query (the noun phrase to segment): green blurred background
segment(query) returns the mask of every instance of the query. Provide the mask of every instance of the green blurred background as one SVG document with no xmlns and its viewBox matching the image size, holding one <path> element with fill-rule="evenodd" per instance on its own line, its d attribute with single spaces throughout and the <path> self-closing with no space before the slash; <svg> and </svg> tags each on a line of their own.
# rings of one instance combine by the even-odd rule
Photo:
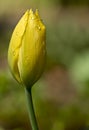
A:
<svg viewBox="0 0 89 130">
<path fill-rule="evenodd" d="M 0 130 L 32 130 L 30 125 L 27 111 L 25 94 L 24 92 L 24 88 L 17 83 L 13 78 L 9 70 L 7 60 L 7 53 L 10 39 L 14 28 L 21 17 L 26 10 L 32 8 L 34 9 L 38 8 L 41 16 L 46 26 L 47 34 L 46 32 L 47 38 L 47 62 L 46 66 L 45 71 L 40 80 L 33 86 L 32 91 L 35 110 L 38 123 L 40 130 L 89 130 L 89 1 L 87 0 L 18 0 L 20 1 L 12 0 L 0 0 Z"/>
</svg>

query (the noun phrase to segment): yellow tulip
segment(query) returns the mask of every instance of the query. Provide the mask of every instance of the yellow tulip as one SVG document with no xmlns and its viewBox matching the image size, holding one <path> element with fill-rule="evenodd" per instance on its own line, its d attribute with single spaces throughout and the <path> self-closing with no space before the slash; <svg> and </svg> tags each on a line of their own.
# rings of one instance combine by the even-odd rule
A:
<svg viewBox="0 0 89 130">
<path fill-rule="evenodd" d="M 37 10 L 36 11 L 34 14 L 32 10 L 27 10 L 25 14 L 22 17 L 15 28 L 13 33 L 11 39 L 8 51 L 8 61 L 10 69 L 12 73 L 15 78 L 19 83 L 23 84 L 28 87 L 33 85 L 40 77 L 44 69 L 46 53 L 46 42 L 45 31 L 45 27 L 41 20 Z"/>
</svg>

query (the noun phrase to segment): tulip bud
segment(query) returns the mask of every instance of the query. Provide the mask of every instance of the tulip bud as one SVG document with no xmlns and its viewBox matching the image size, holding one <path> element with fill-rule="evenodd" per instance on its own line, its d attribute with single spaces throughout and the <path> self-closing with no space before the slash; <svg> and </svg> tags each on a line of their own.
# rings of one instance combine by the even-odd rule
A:
<svg viewBox="0 0 89 130">
<path fill-rule="evenodd" d="M 40 18 L 37 9 L 35 13 L 34 14 L 32 10 L 27 10 L 25 14 L 24 14 L 19 22 L 15 28 L 13 33 L 11 39 L 8 52 L 8 60 L 9 66 L 13 75 L 18 82 L 23 84 L 28 87 L 33 85 L 40 77 L 44 69 L 46 53 L 46 46 L 45 31 L 45 27 Z"/>
</svg>

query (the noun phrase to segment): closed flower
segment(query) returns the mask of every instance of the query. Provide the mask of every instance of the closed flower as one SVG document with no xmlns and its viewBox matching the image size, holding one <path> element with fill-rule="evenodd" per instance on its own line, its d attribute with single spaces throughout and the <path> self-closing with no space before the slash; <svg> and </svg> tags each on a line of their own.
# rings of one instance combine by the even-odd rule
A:
<svg viewBox="0 0 89 130">
<path fill-rule="evenodd" d="M 44 69 L 45 64 L 46 50 L 46 42 L 45 31 L 45 27 L 40 18 L 37 9 L 35 13 L 34 14 L 32 10 L 27 10 L 25 14 L 24 14 L 19 22 L 15 28 L 13 33 L 11 39 L 8 51 L 8 60 L 9 66 L 13 75 L 18 82 L 23 84 L 28 87 L 32 86 L 40 77 Z"/>
</svg>

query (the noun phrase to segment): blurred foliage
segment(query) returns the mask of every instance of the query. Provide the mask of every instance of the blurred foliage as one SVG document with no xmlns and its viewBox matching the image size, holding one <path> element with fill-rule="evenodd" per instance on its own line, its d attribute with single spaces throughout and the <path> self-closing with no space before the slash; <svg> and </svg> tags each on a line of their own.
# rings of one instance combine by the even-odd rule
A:
<svg viewBox="0 0 89 130">
<path fill-rule="evenodd" d="M 62 5 L 64 6 L 75 5 L 79 5 L 77 6 L 82 5 L 89 5 L 89 0 L 60 0 Z"/>
<path fill-rule="evenodd" d="M 59 63 L 65 66 L 66 67 L 70 67 L 70 66 L 72 63 L 76 55 L 77 56 L 79 54 L 81 55 L 84 51 L 89 50 L 89 28 L 87 28 L 81 27 L 74 23 L 70 24 L 72 23 L 68 23 L 64 22 L 66 23 L 61 23 L 58 25 L 54 27 L 55 26 L 48 27 L 47 37 L 47 41 L 48 45 L 47 43 L 48 55 L 48 60 L 52 61 L 52 60 L 56 63 L 58 64 Z M 55 52 L 54 50 L 55 48 Z"/>
<path fill-rule="evenodd" d="M 9 73 L 7 72 L 9 71 L 1 71 L 0 74 L 0 126 L 1 124 L 2 128 L 11 129 L 11 130 L 15 128 L 22 127 L 26 130 L 26 128 L 25 123 L 27 126 L 27 130 L 29 125 L 27 123 L 26 116 L 27 118 L 26 113 L 26 111 L 24 114 L 25 106 L 24 108 L 25 104 L 24 106 L 25 102 L 25 99 L 23 93 L 22 88 L 18 87 L 18 83 L 17 85 L 15 81 L 14 83 L 14 79 L 13 81 Z M 24 121 L 23 119 L 24 116 Z M 21 109 L 22 108 L 24 109 Z"/>
<path fill-rule="evenodd" d="M 50 6 L 50 7 L 53 6 L 58 6 L 56 7 L 61 6 L 65 7 L 68 6 L 74 6 L 72 5 L 77 6 L 82 6 L 80 5 L 85 6 L 89 6 L 89 0 L 50 0 L 52 1 L 44 0 L 32 0 L 28 1 L 30 0 L 24 1 L 26 0 L 20 0 L 17 2 L 10 0 L 8 0 L 5 2 L 1 0 L 0 1 L 0 16 L 6 15 L 7 17 L 7 14 L 12 14 L 13 11 L 15 13 L 16 10 L 16 13 L 21 12 L 25 9 L 33 7 L 34 8 L 38 8 Z"/>
</svg>

